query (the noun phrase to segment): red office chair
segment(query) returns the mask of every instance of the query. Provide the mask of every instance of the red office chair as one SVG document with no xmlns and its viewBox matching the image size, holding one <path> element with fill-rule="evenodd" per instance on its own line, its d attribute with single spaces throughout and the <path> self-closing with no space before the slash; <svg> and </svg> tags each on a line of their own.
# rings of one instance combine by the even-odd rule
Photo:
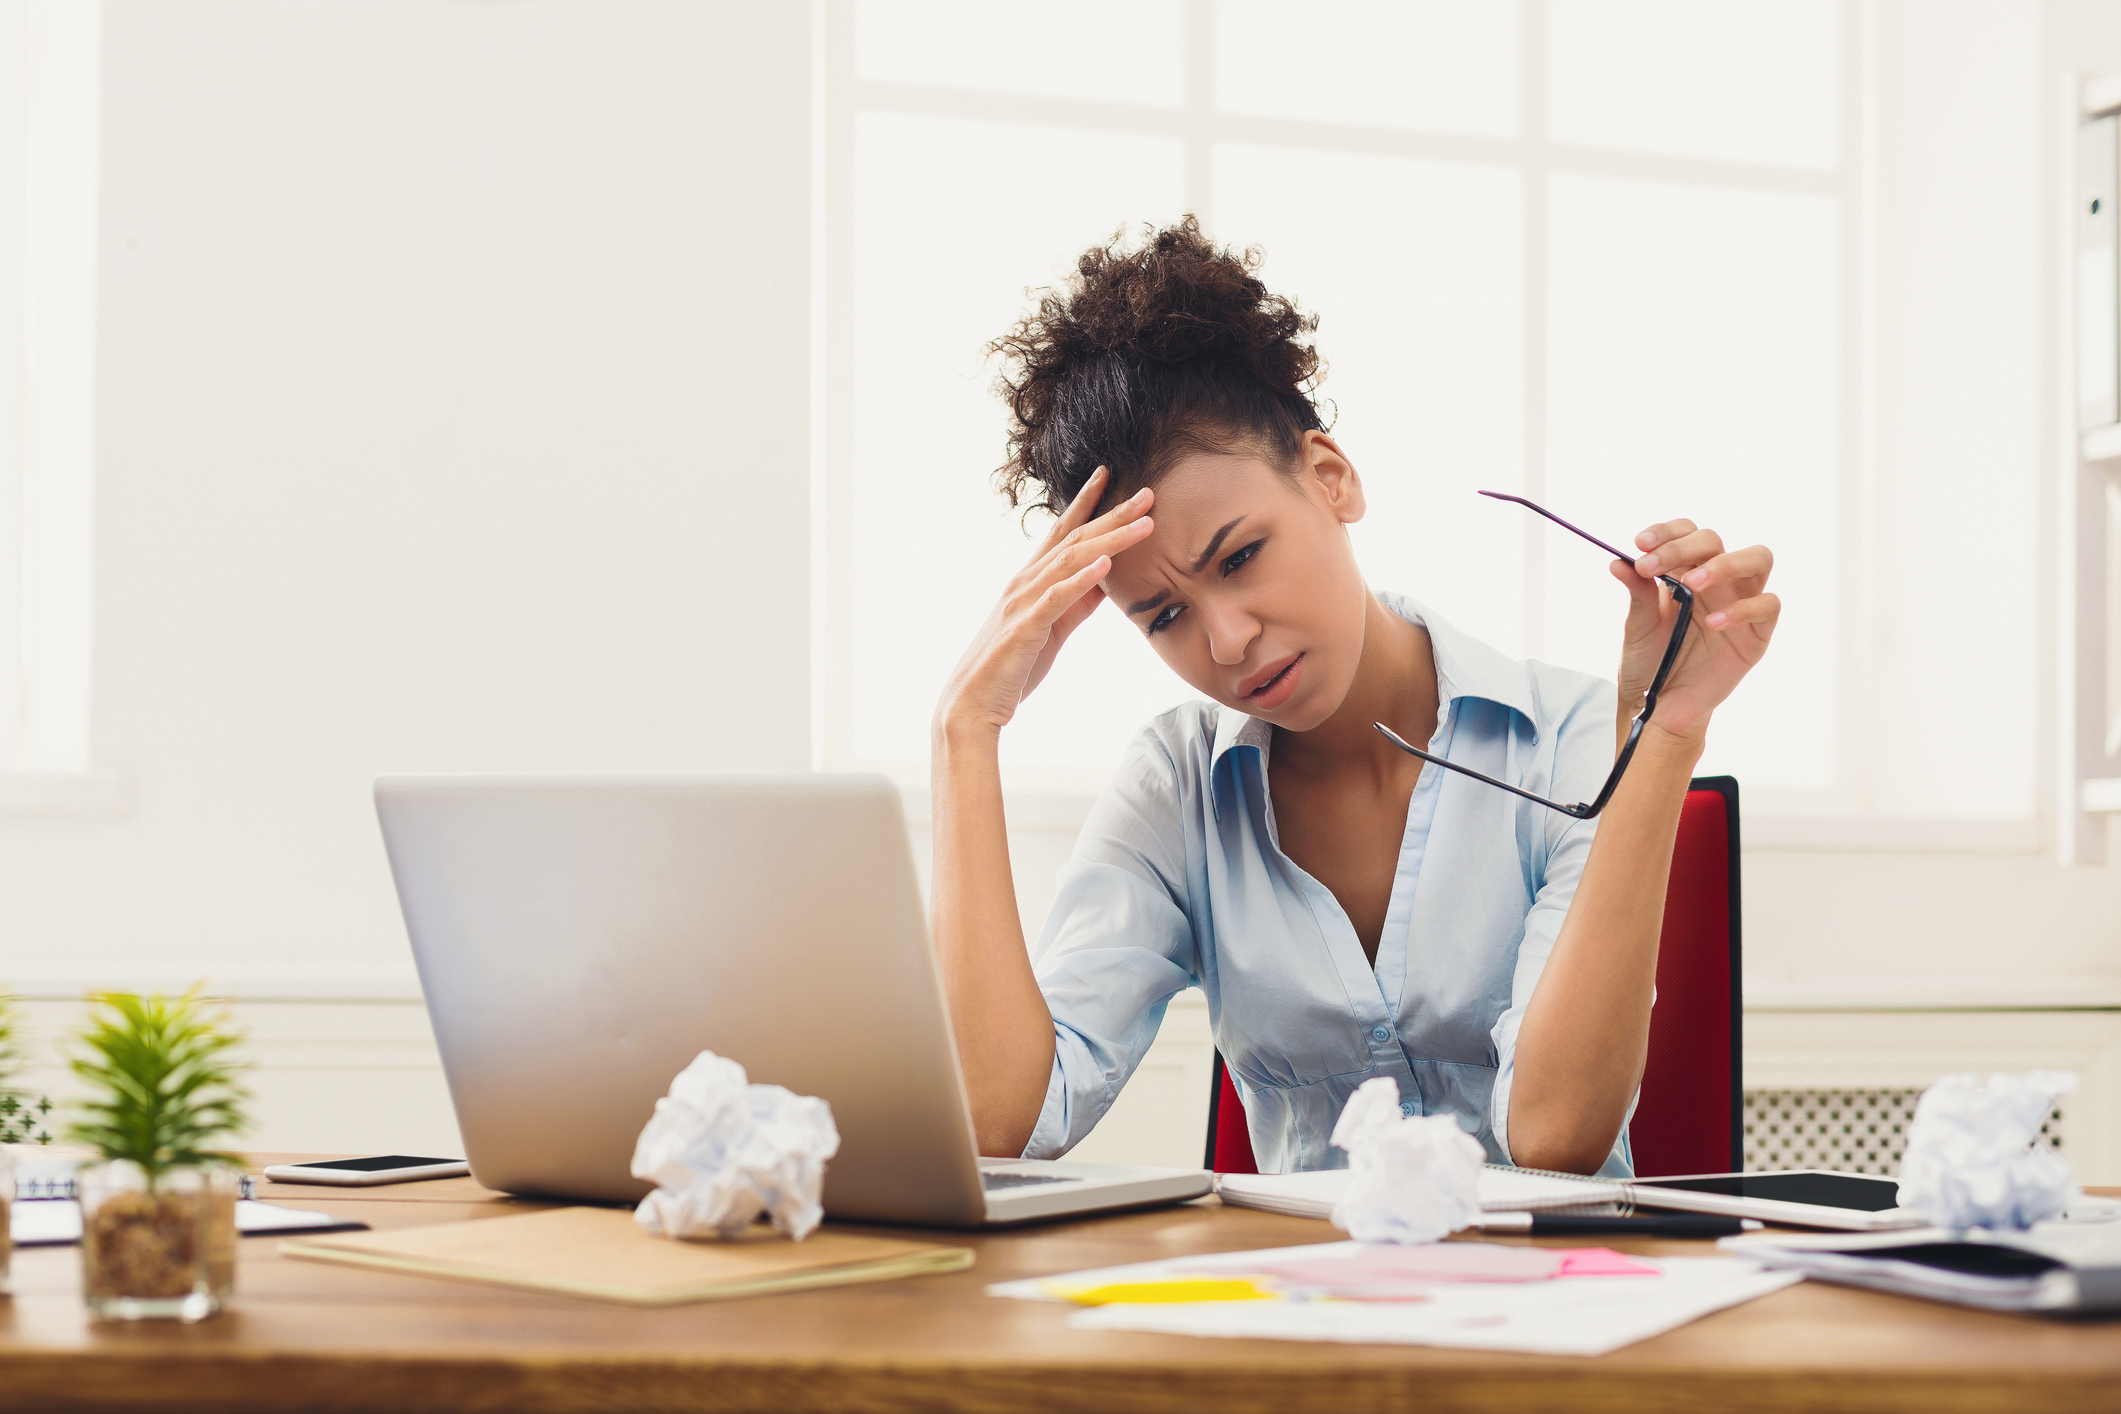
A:
<svg viewBox="0 0 2121 1414">
<path fill-rule="evenodd" d="M 1668 888 L 1656 980 L 1657 989 L 1640 1098 L 1629 1131 L 1636 1172 L 1643 1176 L 1737 1171 L 1743 1168 L 1740 891 L 1738 787 L 1734 777 L 1723 776 L 1693 779 L 1683 806 Z M 1205 1164 L 1223 1173 L 1257 1173 L 1243 1103 L 1218 1051 L 1214 1064 Z"/>
</svg>

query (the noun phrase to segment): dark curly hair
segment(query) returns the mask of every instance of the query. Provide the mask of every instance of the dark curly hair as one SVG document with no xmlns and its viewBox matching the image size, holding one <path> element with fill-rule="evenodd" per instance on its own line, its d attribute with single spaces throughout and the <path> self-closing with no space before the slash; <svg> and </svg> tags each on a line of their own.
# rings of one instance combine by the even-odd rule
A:
<svg viewBox="0 0 2121 1414">
<path fill-rule="evenodd" d="M 1189 214 L 1130 250 L 1120 234 L 1080 256 L 1074 277 L 1062 290 L 1050 293 L 987 351 L 1005 361 L 996 389 L 1011 409 L 1007 459 L 994 476 L 1010 503 L 1059 514 L 1100 464 L 1111 468 L 1103 499 L 1107 504 L 1155 481 L 1185 454 L 1254 450 L 1280 466 L 1293 461 L 1305 431 L 1323 427 L 1310 393 L 1324 373 L 1311 339 L 1318 322 L 1255 278 L 1263 256 L 1255 247 L 1239 254 L 1214 246 Z"/>
</svg>

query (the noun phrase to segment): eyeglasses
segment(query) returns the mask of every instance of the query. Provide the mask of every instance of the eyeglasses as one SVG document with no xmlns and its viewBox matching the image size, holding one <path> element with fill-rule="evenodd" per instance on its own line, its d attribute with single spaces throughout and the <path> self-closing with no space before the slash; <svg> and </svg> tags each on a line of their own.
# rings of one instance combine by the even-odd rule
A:
<svg viewBox="0 0 2121 1414">
<path fill-rule="evenodd" d="M 1674 629 L 1659 666 L 1606 781 L 1594 799 L 1588 803 L 1561 804 L 1424 751 L 1407 742 L 1381 721 L 1372 725 L 1399 748 L 1412 755 L 1580 820 L 1595 817 L 1606 807 L 1630 761 L 1644 727 L 1654 711 L 1660 692 L 1672 670 L 1690 624 L 1693 592 L 1671 576 L 1658 575 L 1658 580 L 1667 587 L 1678 607 Z M 1636 560 L 1521 496 L 1482 490 L 1479 494 L 1520 504 L 1601 548 L 1632 566 Z"/>
</svg>

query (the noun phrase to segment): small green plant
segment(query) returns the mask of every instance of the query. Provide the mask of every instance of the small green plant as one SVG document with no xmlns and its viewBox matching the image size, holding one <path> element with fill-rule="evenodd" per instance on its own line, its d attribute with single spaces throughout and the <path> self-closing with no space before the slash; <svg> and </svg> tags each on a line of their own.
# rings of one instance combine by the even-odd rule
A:
<svg viewBox="0 0 2121 1414">
<path fill-rule="evenodd" d="M 82 1118 L 68 1128 L 67 1139 L 95 1147 L 105 1160 L 128 1160 L 142 1170 L 150 1193 L 167 1171 L 182 1167 L 239 1163 L 237 1157 L 208 1147 L 245 1127 L 249 1096 L 235 1076 L 242 1067 L 229 1053 L 241 1039 L 224 1009 L 207 1003 L 196 986 L 177 998 L 106 992 L 90 996 L 95 1009 L 78 1039 L 80 1050 L 69 1063 L 93 1094 L 81 1106 Z"/>
</svg>

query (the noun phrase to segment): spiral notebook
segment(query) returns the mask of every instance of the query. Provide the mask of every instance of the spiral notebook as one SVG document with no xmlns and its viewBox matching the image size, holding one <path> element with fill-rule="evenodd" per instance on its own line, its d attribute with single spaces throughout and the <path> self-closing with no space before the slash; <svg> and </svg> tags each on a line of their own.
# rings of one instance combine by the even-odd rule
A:
<svg viewBox="0 0 2121 1414">
<path fill-rule="evenodd" d="M 1628 1195 L 1623 1184 L 1553 1172 L 1486 1165 L 1479 1176 L 1480 1203 L 1484 1211 L 1539 1211 L 1578 1205 L 1623 1201 Z M 1224 1203 L 1292 1216 L 1326 1218 L 1346 1191 L 1350 1175 L 1346 1169 L 1271 1175 L 1220 1174 L 1217 1191 Z"/>
</svg>

